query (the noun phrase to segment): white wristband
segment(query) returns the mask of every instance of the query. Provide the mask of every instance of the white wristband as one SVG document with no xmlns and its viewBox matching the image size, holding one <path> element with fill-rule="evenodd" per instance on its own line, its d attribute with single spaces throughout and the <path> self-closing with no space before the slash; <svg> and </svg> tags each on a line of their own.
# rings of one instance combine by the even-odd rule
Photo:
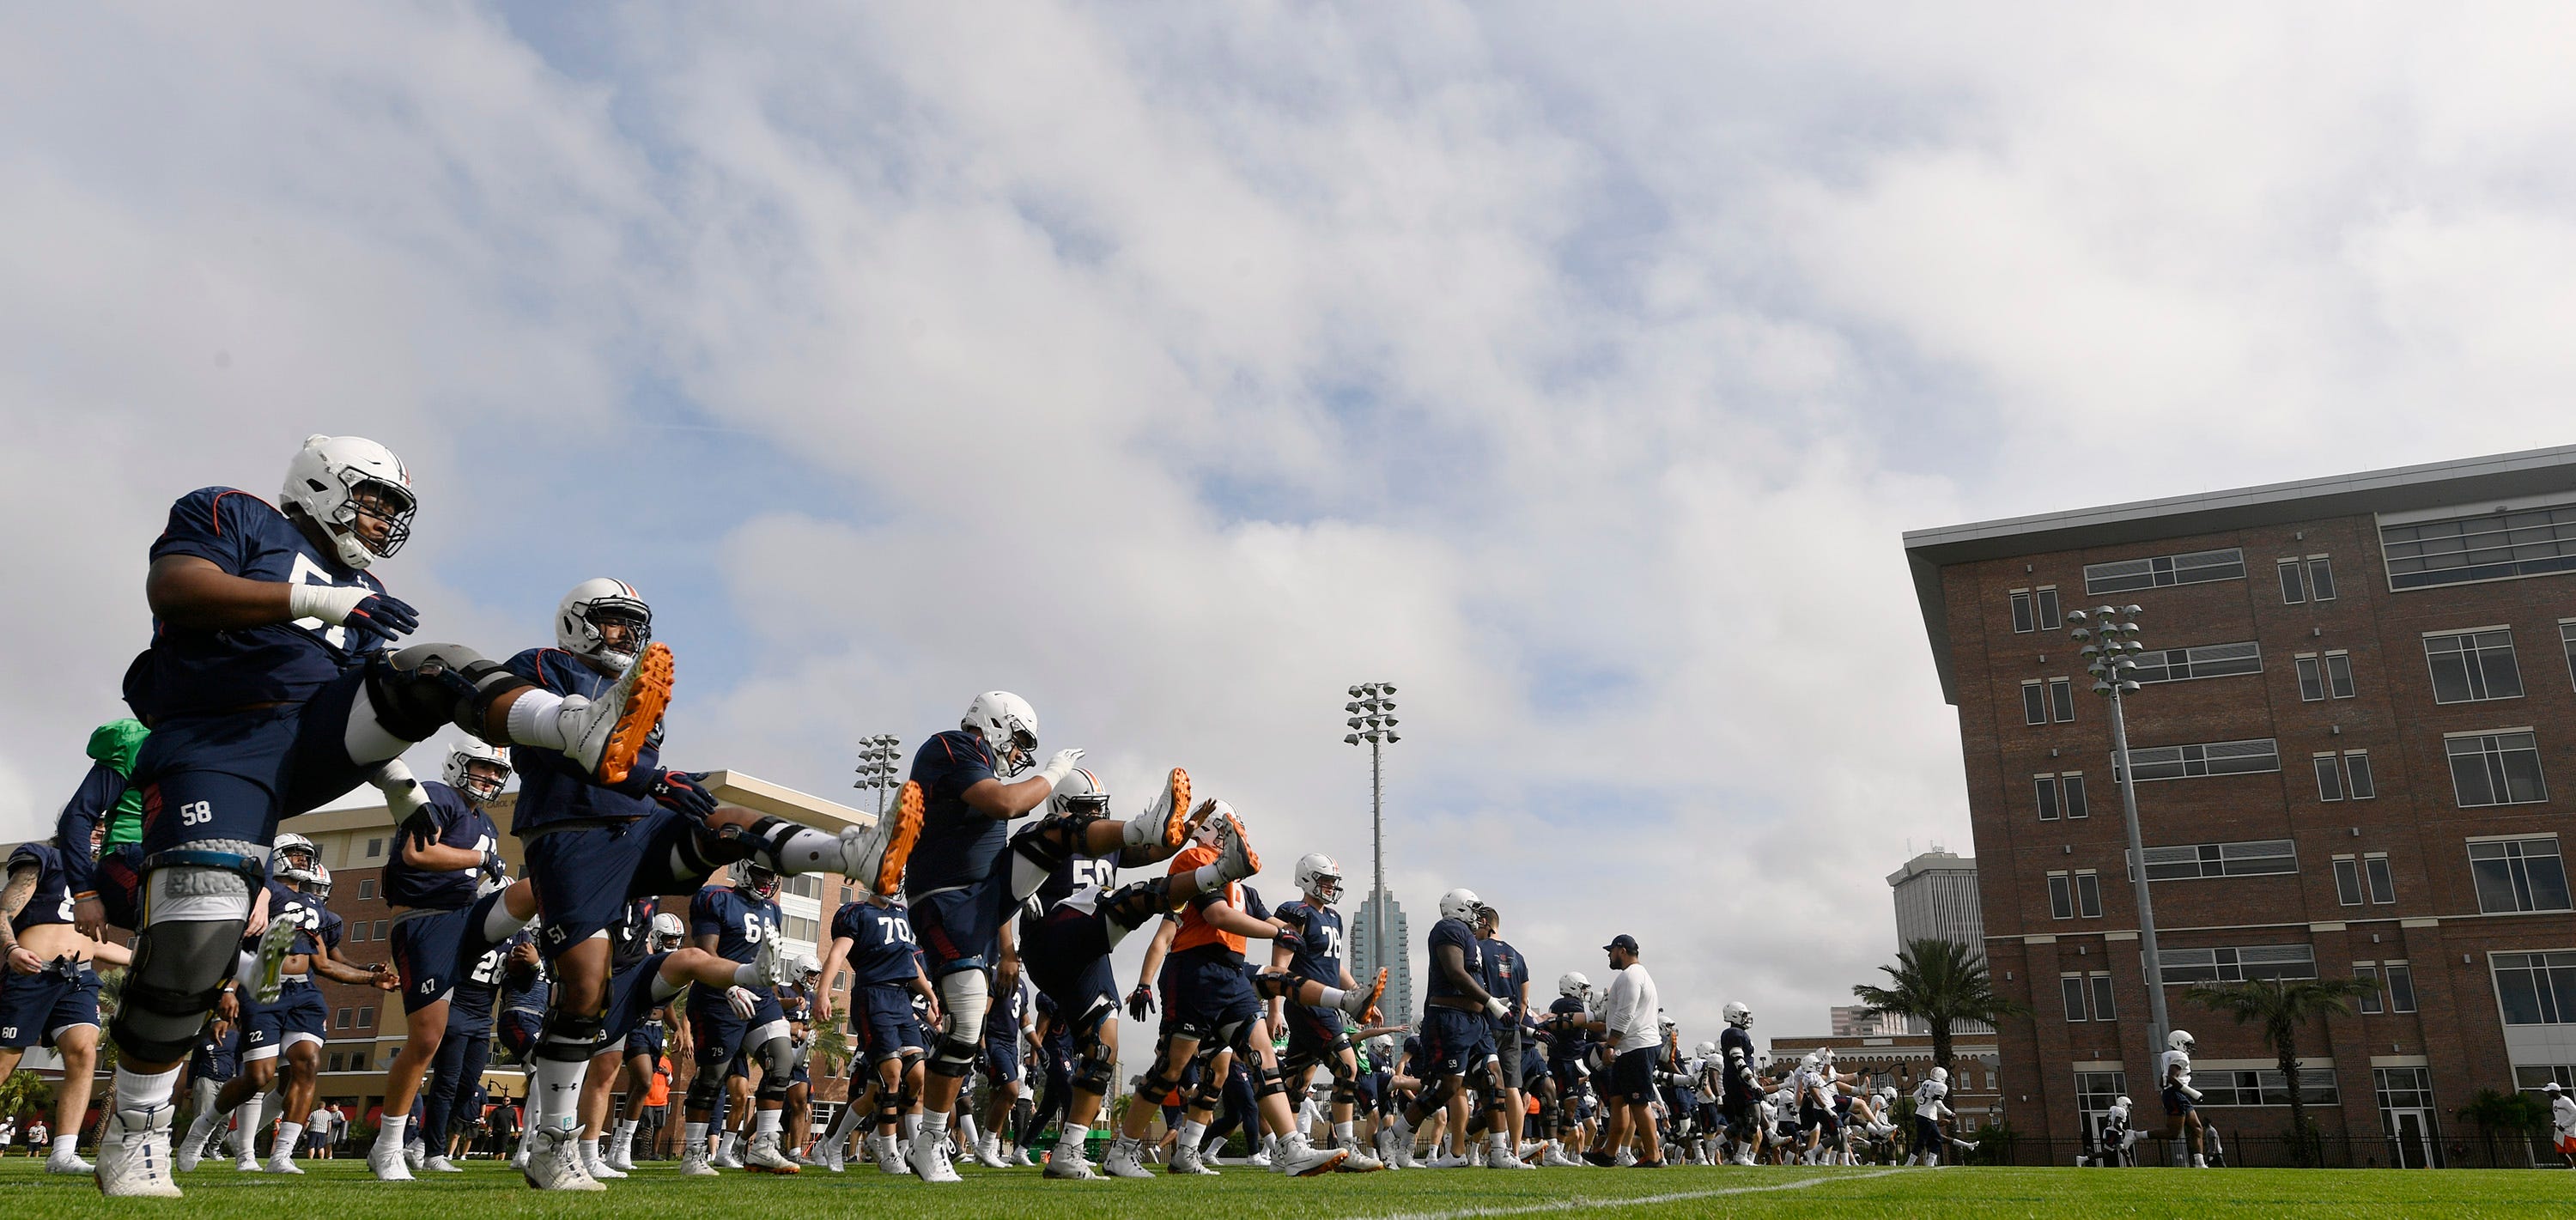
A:
<svg viewBox="0 0 2576 1220">
<path fill-rule="evenodd" d="M 317 619 L 326 624 L 343 625 L 352 609 L 372 594 L 372 590 L 361 586 L 331 586 L 297 582 L 290 584 L 289 603 L 290 614 L 297 619 Z"/>
</svg>

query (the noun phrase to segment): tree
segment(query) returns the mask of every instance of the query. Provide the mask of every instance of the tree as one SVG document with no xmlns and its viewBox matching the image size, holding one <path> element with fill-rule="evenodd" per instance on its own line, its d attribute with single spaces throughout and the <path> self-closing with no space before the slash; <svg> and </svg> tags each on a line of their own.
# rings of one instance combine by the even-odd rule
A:
<svg viewBox="0 0 2576 1220">
<path fill-rule="evenodd" d="M 20 1069 L 0 1084 L 0 1119 L 44 1112 L 52 1104 L 54 1092 L 53 1085 L 33 1071 Z"/>
<path fill-rule="evenodd" d="M 2186 999 L 2259 1028 L 2263 1041 L 2274 1050 L 2289 1098 L 2291 1151 L 2296 1165 L 2311 1168 L 2317 1157 L 2316 1133 L 2310 1128 L 2299 1082 L 2299 1040 L 2301 1030 L 2312 1020 L 2349 1013 L 2348 1000 L 2377 992 L 2374 980 L 2347 978 L 2284 980 L 2252 979 L 2215 986 L 2194 986 L 2185 993 Z"/>
<path fill-rule="evenodd" d="M 1867 1005 L 1867 1015 L 1897 1014 L 1923 1021 L 1930 1033 L 1934 1063 L 1945 1070 L 1952 1064 L 1952 1027 L 1963 1020 L 1992 1024 L 2028 1013 L 2027 1007 L 1995 993 L 1983 955 L 1956 942 L 1940 938 L 1925 938 L 1912 941 L 1899 955 L 1897 965 L 1880 967 L 1891 979 L 1893 986 L 1855 985 L 1852 993 Z"/>
<path fill-rule="evenodd" d="M 2548 1106 L 2538 1098 L 2522 1092 L 2505 1093 L 2488 1087 L 2479 1091 L 2468 1105 L 2455 1112 L 2457 1117 L 2477 1125 L 2484 1141 L 2489 1165 L 2497 1165 L 2495 1141 L 2498 1131 L 2526 1138 L 2550 1132 L 2552 1123 Z"/>
<path fill-rule="evenodd" d="M 852 1050 L 846 1027 L 838 1020 L 815 1023 L 813 1027 L 812 1057 L 824 1075 L 838 1075 L 851 1058 Z"/>
</svg>

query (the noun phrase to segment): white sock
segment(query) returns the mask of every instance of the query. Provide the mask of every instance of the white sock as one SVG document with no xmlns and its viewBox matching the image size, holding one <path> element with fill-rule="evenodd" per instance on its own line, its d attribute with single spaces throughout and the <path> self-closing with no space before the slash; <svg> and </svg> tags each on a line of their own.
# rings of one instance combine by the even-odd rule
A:
<svg viewBox="0 0 2576 1220">
<path fill-rule="evenodd" d="M 114 1071 L 114 1088 L 121 1108 L 146 1109 L 167 1104 L 171 1101 L 180 1069 L 176 1067 L 160 1073 L 142 1074 L 133 1072 L 120 1063 Z"/>
<path fill-rule="evenodd" d="M 924 1109 L 919 1116 L 917 1128 L 912 1132 L 912 1138 L 917 1142 L 926 1136 L 934 1140 L 946 1133 L 951 1117 L 950 1113 L 933 1111 Z"/>
<path fill-rule="evenodd" d="M 783 842 L 758 844 L 759 854 L 769 856 L 771 865 L 781 874 L 798 875 L 822 872 L 844 872 L 845 868 L 841 841 L 838 835 L 811 828 L 799 827 L 785 836 Z"/>
<path fill-rule="evenodd" d="M 1355 1121 L 1341 1121 L 1333 1124 L 1332 1131 L 1337 1145 L 1350 1146 L 1355 1145 Z"/>
<path fill-rule="evenodd" d="M 1086 1149 L 1089 1131 L 1087 1127 L 1068 1124 L 1061 1126 L 1057 1148 L 1069 1150 L 1079 1155 Z"/>
<path fill-rule="evenodd" d="M 525 918 L 513 915 L 509 910 L 506 899 L 495 901 L 487 915 L 482 929 L 485 939 L 496 943 L 508 939 L 533 921 L 533 915 Z"/>
<path fill-rule="evenodd" d="M 594 1163 L 600 1160 L 599 1142 L 598 1138 L 582 1138 L 580 1142 L 580 1152 L 585 1163 Z"/>
<path fill-rule="evenodd" d="M 705 1147 L 707 1138 L 708 1124 L 703 1122 L 685 1122 L 684 1127 L 684 1142 L 687 1150 L 697 1150 Z"/>
<path fill-rule="evenodd" d="M 900 1119 L 901 1138 L 908 1143 L 915 1139 L 923 1123 L 925 1115 L 919 1112 L 904 1113 Z M 945 1115 L 941 1116 L 944 1125 Z"/>
<path fill-rule="evenodd" d="M 1338 1008 L 1343 1003 L 1347 993 L 1341 989 L 1326 986 L 1321 988 L 1321 997 L 1316 1001 L 1316 1006 Z"/>
<path fill-rule="evenodd" d="M 570 749 L 574 744 L 571 735 L 578 726 L 564 723 L 569 717 L 562 715 L 567 699 L 540 688 L 530 687 L 520 691 L 506 712 L 506 733 L 513 743 L 532 745 L 561 751 Z M 586 708 L 588 701 L 584 699 L 575 707 Z"/>
<path fill-rule="evenodd" d="M 243 1156 L 251 1155 L 263 1117 L 265 1094 L 252 1094 L 235 1112 L 238 1124 L 239 1147 Z"/>
<path fill-rule="evenodd" d="M 299 1145 L 301 1136 L 305 1129 L 303 1124 L 282 1120 L 276 1127 L 271 1156 L 273 1160 L 291 1160 Z"/>
<path fill-rule="evenodd" d="M 68 1134 L 58 1134 L 52 1137 L 49 1156 L 53 1159 L 66 1159 L 76 1155 L 78 1133 L 75 1131 Z"/>
<path fill-rule="evenodd" d="M 588 1068 L 587 1059 L 560 1059 L 544 1057 L 541 1053 L 535 1064 L 536 1088 L 530 1092 L 537 1101 L 541 1118 L 531 1118 L 531 1128 L 544 1125 L 570 1130 L 578 1125 L 579 1094 Z"/>
<path fill-rule="evenodd" d="M 616 1141 L 616 1147 L 620 1155 L 630 1155 L 633 1141 L 639 1126 L 638 1120 L 620 1119 L 615 1125 L 614 1137 Z"/>
<path fill-rule="evenodd" d="M 774 1135 L 782 1130 L 783 1109 L 762 1109 L 756 1112 L 754 1123 L 754 1134 L 759 1135 Z"/>
<path fill-rule="evenodd" d="M 406 1127 L 408 1120 L 408 1115 L 397 1115 L 385 1118 L 376 1141 L 376 1147 L 380 1149 L 398 1149 L 404 1144 Z"/>
<path fill-rule="evenodd" d="M 738 966 L 732 977 L 734 985 L 750 988 L 758 988 L 767 985 L 767 979 L 759 970 L 756 963 L 744 963 Z"/>
<path fill-rule="evenodd" d="M 1193 877 L 1199 893 L 1217 893 L 1222 891 L 1226 884 L 1217 864 L 1211 863 L 1194 869 Z"/>
<path fill-rule="evenodd" d="M 958 1128 L 961 1146 L 972 1147 L 980 1145 L 981 1141 L 978 1135 L 978 1129 L 971 1114 L 958 1117 Z"/>
<path fill-rule="evenodd" d="M 1185 1117 L 1177 1141 L 1180 1145 L 1194 1149 L 1199 1147 L 1203 1141 L 1207 1123 Z"/>
</svg>

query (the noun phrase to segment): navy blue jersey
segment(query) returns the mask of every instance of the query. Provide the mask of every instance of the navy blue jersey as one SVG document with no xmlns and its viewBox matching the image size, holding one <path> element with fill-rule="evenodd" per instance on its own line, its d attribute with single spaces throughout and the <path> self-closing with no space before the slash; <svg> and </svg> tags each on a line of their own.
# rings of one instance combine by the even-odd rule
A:
<svg viewBox="0 0 2576 1220">
<path fill-rule="evenodd" d="M 837 939 L 849 939 L 848 961 L 854 987 L 910 982 L 918 971 L 916 944 L 906 908 L 899 904 L 876 905 L 865 901 L 844 904 L 833 917 L 830 935 Z"/>
<path fill-rule="evenodd" d="M 1479 943 L 1469 925 L 1458 919 L 1444 918 L 1436 922 L 1428 937 L 1431 958 L 1427 998 L 1468 998 L 1468 992 L 1451 979 L 1441 964 L 1438 950 L 1444 946 L 1455 946 L 1462 951 L 1464 972 L 1471 978 L 1480 978 L 1483 970 Z"/>
<path fill-rule="evenodd" d="M 1589 1030 L 1576 1029 L 1551 1034 L 1552 1057 L 1560 1062 L 1581 1060 L 1592 1036 Z M 1569 996 L 1561 996 L 1548 1007 L 1551 1014 L 1562 1015 L 1586 1013 L 1585 1000 Z"/>
<path fill-rule="evenodd" d="M 505 962 L 502 972 L 502 985 L 499 995 L 503 1011 L 542 1014 L 547 1008 L 551 991 L 551 983 L 542 962 L 533 967 L 513 968 Z"/>
<path fill-rule="evenodd" d="M 812 1009 L 811 994 L 801 985 L 792 984 L 773 988 L 783 1014 L 789 1021 L 809 1022 Z"/>
<path fill-rule="evenodd" d="M 531 934 L 524 930 L 479 957 L 463 980 L 456 985 L 450 996 L 449 1024 L 453 1028 L 478 1030 L 488 1023 L 493 1014 L 494 999 L 500 988 L 507 955 L 519 944 L 532 939 Z"/>
<path fill-rule="evenodd" d="M 1290 972 L 1301 978 L 1309 979 L 1338 988 L 1343 968 L 1344 928 L 1342 917 L 1333 908 L 1316 906 L 1299 899 L 1282 904 L 1273 910 L 1273 918 L 1286 924 L 1288 931 L 1276 942 L 1291 949 Z"/>
<path fill-rule="evenodd" d="M 1246 914 L 1257 920 L 1267 921 L 1271 918 L 1272 910 L 1264 901 L 1256 888 L 1248 884 L 1238 883 L 1243 899 L 1241 910 Z"/>
<path fill-rule="evenodd" d="M 746 964 L 756 957 L 761 940 L 777 936 L 781 921 L 780 906 L 773 900 L 762 900 L 728 886 L 710 886 L 700 889 L 692 899 L 690 910 L 690 931 L 692 938 L 714 935 L 718 937 L 715 953 L 728 960 Z"/>
<path fill-rule="evenodd" d="M 513 811 L 512 833 L 522 836 L 545 826 L 570 822 L 641 818 L 659 808 L 647 793 L 658 774 L 662 727 L 657 725 L 647 739 L 627 780 L 613 787 L 599 784 L 590 770 L 557 751 L 536 746 L 514 745 L 511 750 L 512 767 L 520 783 L 520 793 Z M 507 670 L 555 694 L 600 699 L 617 680 L 594 670 L 567 651 L 539 647 L 518 653 L 505 664 Z"/>
<path fill-rule="evenodd" d="M 963 792 L 993 775 L 997 764 L 994 753 L 980 738 L 961 729 L 934 734 L 921 745 L 913 761 L 909 779 L 923 786 L 925 804 L 923 826 L 907 867 L 906 892 L 912 897 L 982 881 L 991 874 L 994 863 L 1008 840 L 1006 822 L 991 818 L 965 804 Z"/>
<path fill-rule="evenodd" d="M 1014 987 L 1008 994 L 993 997 L 989 1003 L 984 1023 L 983 1036 L 987 1042 L 1008 1042 L 1015 1045 L 1022 1022 L 1025 988 Z"/>
<path fill-rule="evenodd" d="M 230 1031 L 219 1037 L 209 1029 L 201 1032 L 197 1045 L 190 1055 L 189 1062 L 190 1073 L 193 1078 L 228 1082 L 237 1070 L 238 1031 Z"/>
<path fill-rule="evenodd" d="M 1114 890 L 1118 885 L 1119 855 L 1123 848 L 1113 848 L 1111 852 L 1101 855 L 1071 854 L 1061 861 L 1041 884 L 1035 895 L 1037 912 L 1042 913 L 1095 887 L 1101 894 Z"/>
<path fill-rule="evenodd" d="M 1482 955 L 1480 980 L 1490 995 L 1504 1000 L 1516 1017 L 1521 1010 L 1521 986 L 1526 968 L 1526 961 L 1515 948 L 1497 937 L 1479 942 Z"/>
<path fill-rule="evenodd" d="M 605 929 L 611 944 L 612 970 L 622 970 L 638 964 L 651 955 L 650 931 L 652 922 L 659 910 L 658 899 L 648 897 L 630 900 L 616 921 Z"/>
<path fill-rule="evenodd" d="M 345 928 L 343 917 L 324 906 L 318 906 L 320 913 L 320 924 L 315 934 L 322 946 L 335 951 L 339 948 Z"/>
<path fill-rule="evenodd" d="M 385 901 L 396 906 L 435 910 L 459 910 L 471 905 L 478 895 L 479 869 L 474 867 L 448 871 L 427 871 L 404 862 L 400 848 L 408 839 L 397 839 L 397 849 L 383 869 L 382 891 Z M 429 802 L 425 815 L 435 829 L 433 845 L 470 849 L 480 856 L 496 847 L 498 830 L 493 821 L 447 784 L 428 780 L 420 785 Z"/>
<path fill-rule="evenodd" d="M 66 853 L 47 841 L 22 843 L 9 857 L 7 871 L 12 874 L 25 867 L 33 867 L 37 873 L 35 890 L 11 924 L 12 934 L 22 934 L 30 927 L 46 924 L 68 924 L 72 922 L 72 900 L 65 869 Z"/>
<path fill-rule="evenodd" d="M 268 918 L 271 923 L 286 923 L 298 929 L 289 953 L 310 955 L 317 952 L 325 926 L 337 917 L 331 915 L 322 900 L 294 889 L 284 882 L 273 879 L 267 883 L 269 896 Z M 245 950 L 256 950 L 257 936 L 245 936 Z"/>
<path fill-rule="evenodd" d="M 256 703 L 304 701 L 348 668 L 384 647 L 379 637 L 311 619 L 231 630 L 187 629 L 155 619 L 151 645 L 127 672 L 123 694 L 137 716 L 148 723 L 170 717 L 213 712 Z M 317 549 L 285 514 L 255 496 L 229 488 L 209 487 L 190 493 L 173 503 L 165 530 L 150 548 L 152 560 L 180 554 L 206 560 L 227 574 L 256 581 L 358 587 L 381 593 L 385 587 L 373 575 L 344 566 L 334 552 Z"/>
<path fill-rule="evenodd" d="M 94 763 L 76 792 L 57 817 L 56 842 L 70 846 L 63 859 L 67 887 L 73 895 L 95 893 L 94 858 L 89 850 L 95 828 L 102 819 L 111 819 L 128 786 L 127 777 L 104 763 Z"/>
<path fill-rule="evenodd" d="M 1737 1070 L 1738 1065 L 1749 1071 L 1755 1062 L 1755 1046 L 1747 1030 L 1730 1025 L 1723 1030 L 1718 1040 L 1720 1061 L 1724 1064 L 1722 1075 L 1726 1092 L 1731 1096 L 1749 1096 L 1756 1086 L 1750 1079 L 1740 1076 Z"/>
</svg>

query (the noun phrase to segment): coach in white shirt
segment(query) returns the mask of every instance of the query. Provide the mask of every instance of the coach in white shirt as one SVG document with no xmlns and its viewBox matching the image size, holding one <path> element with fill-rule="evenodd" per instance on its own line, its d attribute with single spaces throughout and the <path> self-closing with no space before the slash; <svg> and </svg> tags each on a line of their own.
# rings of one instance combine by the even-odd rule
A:
<svg viewBox="0 0 2576 1220">
<path fill-rule="evenodd" d="M 1591 1024 L 1614 1052 L 1604 1101 L 1610 1107 L 1601 1147 L 1584 1155 L 1593 1165 L 1615 1165 L 1617 1153 L 1633 1133 L 1642 1137 L 1643 1147 L 1634 1167 L 1657 1168 L 1664 1164 L 1653 1114 L 1655 1066 L 1664 1044 L 1659 1026 L 1660 1006 L 1655 983 L 1639 961 L 1640 949 L 1634 937 L 1623 933 L 1604 946 L 1613 975 L 1604 1012 Z"/>
</svg>

